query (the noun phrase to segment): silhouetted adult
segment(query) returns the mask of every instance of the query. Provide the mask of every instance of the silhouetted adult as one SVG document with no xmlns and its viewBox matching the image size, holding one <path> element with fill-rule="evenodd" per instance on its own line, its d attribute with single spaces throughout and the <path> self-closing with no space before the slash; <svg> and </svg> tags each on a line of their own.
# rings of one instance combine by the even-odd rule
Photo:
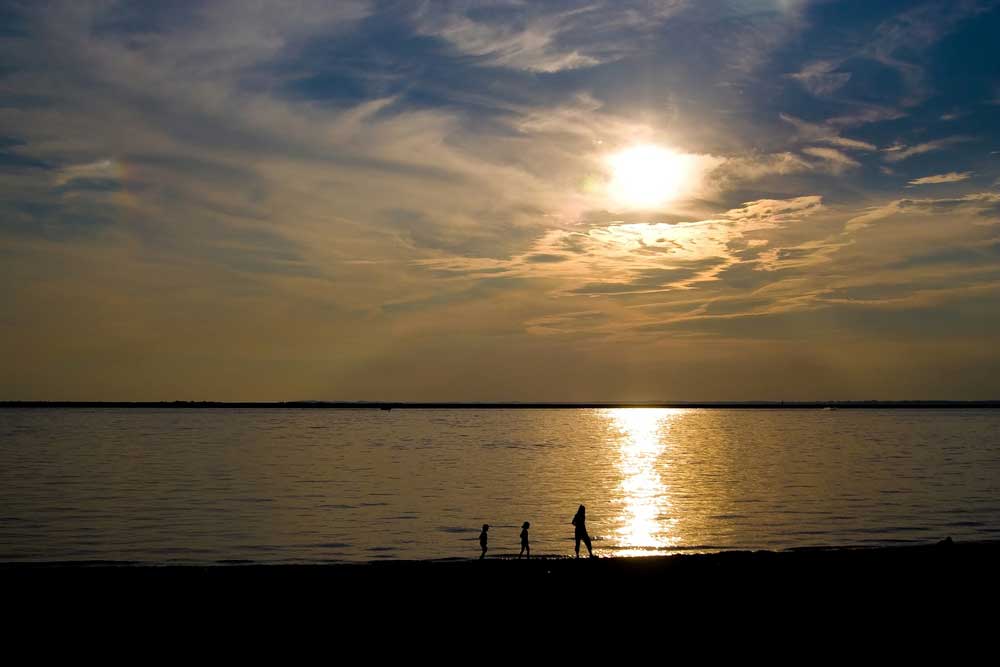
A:
<svg viewBox="0 0 1000 667">
<path fill-rule="evenodd" d="M 576 557 L 579 558 L 580 545 L 581 539 L 586 546 L 590 557 L 593 557 L 591 540 L 586 528 L 586 511 L 585 506 L 581 504 L 571 523 L 575 526 L 575 549 Z"/>
<path fill-rule="evenodd" d="M 488 524 L 483 524 L 481 533 L 479 539 L 481 547 L 482 552 L 481 553 L 480 560 L 484 559 L 487 552 L 488 544 L 488 531 L 490 527 Z"/>
</svg>

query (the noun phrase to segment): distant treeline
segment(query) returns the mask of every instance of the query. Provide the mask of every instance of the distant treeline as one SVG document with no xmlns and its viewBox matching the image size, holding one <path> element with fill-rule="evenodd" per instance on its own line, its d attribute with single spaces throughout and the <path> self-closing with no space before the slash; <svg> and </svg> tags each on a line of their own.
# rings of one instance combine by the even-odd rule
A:
<svg viewBox="0 0 1000 667">
<path fill-rule="evenodd" d="M 225 402 L 203 401 L 141 402 L 55 401 L 0 401 L 0 408 L 124 408 L 147 409 L 378 409 L 383 410 L 404 409 L 539 409 L 624 408 L 694 408 L 717 409 L 940 409 L 1000 408 L 1000 400 L 968 401 L 945 401 L 909 400 L 905 401 L 833 401 L 829 402 L 771 401 L 725 402 L 623 402 L 562 403 L 540 402 L 344 402 L 306 401 L 274 402 Z"/>
</svg>

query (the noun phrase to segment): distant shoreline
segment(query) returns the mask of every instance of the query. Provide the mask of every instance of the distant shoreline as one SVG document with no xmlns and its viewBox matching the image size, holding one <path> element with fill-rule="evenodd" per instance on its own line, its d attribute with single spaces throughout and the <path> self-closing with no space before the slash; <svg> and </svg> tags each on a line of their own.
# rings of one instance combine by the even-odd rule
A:
<svg viewBox="0 0 1000 667">
<path fill-rule="evenodd" d="M 335 409 L 405 410 L 450 409 L 494 410 L 499 409 L 586 409 L 637 408 L 782 410 L 787 409 L 953 409 L 1000 409 L 1000 400 L 962 401 L 909 400 L 905 401 L 800 401 L 694 402 L 592 402 L 570 403 L 540 402 L 408 402 L 328 401 L 246 402 L 200 401 L 122 402 L 118 401 L 0 401 L 0 408 L 35 409 L 69 408 L 154 409 Z"/>
</svg>

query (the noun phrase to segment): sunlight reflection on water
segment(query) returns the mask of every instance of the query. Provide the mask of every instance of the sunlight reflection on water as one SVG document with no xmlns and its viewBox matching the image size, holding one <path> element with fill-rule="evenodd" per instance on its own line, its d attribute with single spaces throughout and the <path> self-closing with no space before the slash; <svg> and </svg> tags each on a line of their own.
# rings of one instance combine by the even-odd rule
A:
<svg viewBox="0 0 1000 667">
<path fill-rule="evenodd" d="M 673 533 L 677 520 L 670 515 L 671 505 L 669 488 L 664 482 L 658 469 L 661 458 L 668 446 L 671 422 L 679 414 L 678 410 L 649 408 L 651 409 L 614 409 L 607 412 L 619 434 L 618 449 L 621 480 L 617 488 L 618 496 L 612 501 L 621 509 L 615 521 L 614 533 L 617 543 L 613 548 L 617 555 L 641 555 L 677 544 Z"/>
</svg>

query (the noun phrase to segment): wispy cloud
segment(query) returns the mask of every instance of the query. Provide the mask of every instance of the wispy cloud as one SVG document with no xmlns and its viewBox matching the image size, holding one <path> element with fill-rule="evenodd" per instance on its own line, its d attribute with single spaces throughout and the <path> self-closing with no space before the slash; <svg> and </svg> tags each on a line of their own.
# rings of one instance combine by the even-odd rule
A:
<svg viewBox="0 0 1000 667">
<path fill-rule="evenodd" d="M 948 172 L 948 173 L 918 178 L 909 181 L 909 185 L 924 185 L 931 184 L 952 183 L 967 180 L 972 174 L 972 172 Z"/>
<path fill-rule="evenodd" d="M 900 116 L 899 108 L 905 109 L 919 106 L 933 94 L 933 87 L 926 70 L 923 54 L 957 28 L 965 19 L 990 10 L 991 3 L 974 0 L 961 0 L 949 3 L 922 3 L 882 20 L 875 29 L 846 42 L 847 47 L 833 50 L 826 58 L 806 62 L 798 72 L 786 75 L 812 94 L 821 98 L 834 98 L 861 107 L 864 111 L 850 113 L 842 117 L 850 125 L 878 120 L 875 116 L 886 114 Z M 872 97 L 886 98 L 886 90 L 865 90 L 870 84 L 865 81 L 864 71 L 874 64 L 892 71 L 900 81 L 902 90 L 894 91 L 895 98 L 889 107 L 872 105 Z M 861 77 L 854 77 L 854 69 L 861 70 Z M 856 80 L 859 87 L 850 91 L 851 86 Z"/>
<path fill-rule="evenodd" d="M 482 12 L 480 3 L 466 1 L 422 4 L 413 17 L 419 33 L 443 39 L 463 54 L 479 58 L 483 65 L 546 73 L 583 68 L 617 60 L 635 49 L 634 39 L 651 30 L 683 8 L 686 3 L 680 0 L 649 3 L 628 1 L 622 3 L 592 2 L 580 7 L 566 8 L 541 4 L 531 6 L 520 3 L 496 3 L 492 12 Z"/>
<path fill-rule="evenodd" d="M 905 118 L 907 114 L 897 108 L 865 103 L 852 105 L 860 108 L 851 112 L 828 119 L 826 123 L 833 127 L 854 127 L 862 125 L 877 123 Z"/>
<path fill-rule="evenodd" d="M 751 247 L 755 257 L 766 251 L 768 242 L 754 236 L 768 231 L 792 226 L 824 210 L 821 197 L 812 195 L 785 200 L 768 199 L 753 201 L 709 219 L 674 223 L 613 223 L 584 230 L 552 230 L 544 234 L 528 253 L 506 260 L 424 260 L 424 266 L 459 276 L 480 276 L 484 270 L 502 271 L 507 275 L 549 281 L 557 295 L 626 296 L 684 289 L 716 280 L 721 271 L 740 262 L 740 253 Z M 772 269 L 779 257 L 773 257 L 769 264 Z"/>
<path fill-rule="evenodd" d="M 909 146 L 901 144 L 896 144 L 887 148 L 883 149 L 886 154 L 883 159 L 890 162 L 897 162 L 902 161 L 914 156 L 944 149 L 950 146 L 961 143 L 971 141 L 973 137 L 963 136 L 953 136 Z"/>
<path fill-rule="evenodd" d="M 871 143 L 840 136 L 839 132 L 834 126 L 809 123 L 788 114 L 782 113 L 779 118 L 795 127 L 800 138 L 804 141 L 825 143 L 852 150 L 874 151 L 878 148 Z"/>
<path fill-rule="evenodd" d="M 849 231 L 862 229 L 873 223 L 896 215 L 917 215 L 960 214 L 979 223 L 985 218 L 994 217 L 1000 218 L 1000 193 L 977 192 L 950 198 L 897 199 L 879 206 L 872 207 L 868 210 L 847 220 L 845 228 Z"/>
<path fill-rule="evenodd" d="M 824 147 L 807 147 L 803 149 L 803 153 L 817 157 L 829 163 L 834 173 L 838 173 L 846 169 L 854 168 L 860 166 L 859 162 L 851 158 L 842 152 L 832 148 Z"/>
<path fill-rule="evenodd" d="M 726 159 L 724 163 L 715 169 L 709 178 L 722 189 L 734 187 L 742 183 L 752 182 L 768 176 L 777 175 L 781 176 L 807 172 L 813 169 L 813 165 L 795 153 L 789 152 L 783 152 L 774 154 L 734 156 Z"/>
<path fill-rule="evenodd" d="M 557 16 L 544 17 L 527 26 L 520 28 L 511 28 L 505 25 L 489 25 L 475 21 L 463 15 L 447 15 L 440 18 L 438 23 L 424 22 L 423 31 L 446 40 L 464 54 L 482 57 L 484 64 L 516 68 L 537 72 L 553 72 L 596 65 L 603 61 L 593 56 L 584 54 L 575 48 L 567 50 L 559 48 L 555 43 L 563 26 L 563 17 Z"/>
<path fill-rule="evenodd" d="M 787 75 L 797 81 L 812 94 L 819 96 L 826 96 L 831 94 L 847 83 L 851 77 L 851 72 L 837 72 L 840 63 L 835 61 L 815 61 L 808 64 L 799 72 Z"/>
<path fill-rule="evenodd" d="M 80 180 L 108 180 L 117 178 L 119 170 L 119 165 L 111 159 L 102 159 L 91 163 L 66 165 L 55 171 L 54 180 L 56 185 L 63 186 L 73 181 Z"/>
<path fill-rule="evenodd" d="M 920 104 L 930 96 L 932 89 L 924 67 L 908 58 L 916 51 L 928 48 L 953 31 L 960 22 L 969 17 L 989 10 L 988 4 L 973 0 L 962 0 L 949 3 L 928 3 L 909 9 L 879 25 L 876 29 L 874 38 L 862 53 L 876 61 L 895 70 L 903 80 L 907 88 L 906 93 L 900 100 L 901 106 L 910 107 Z"/>
</svg>

